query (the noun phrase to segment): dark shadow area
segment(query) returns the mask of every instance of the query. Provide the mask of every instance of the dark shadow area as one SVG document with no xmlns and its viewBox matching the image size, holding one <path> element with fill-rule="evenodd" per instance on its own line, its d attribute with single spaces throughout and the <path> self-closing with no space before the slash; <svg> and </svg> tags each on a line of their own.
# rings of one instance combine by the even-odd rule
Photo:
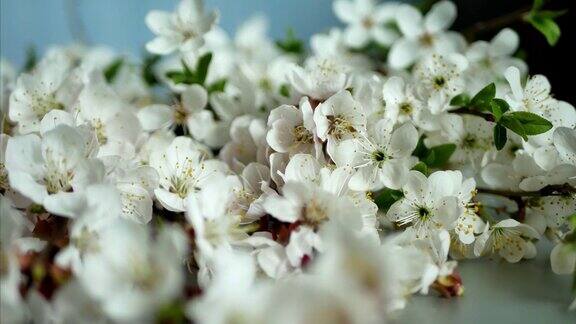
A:
<svg viewBox="0 0 576 324">
<path fill-rule="evenodd" d="M 562 32 L 561 38 L 554 48 L 548 45 L 544 37 L 530 25 L 520 20 L 508 26 L 518 32 L 520 36 L 520 47 L 526 54 L 525 59 L 529 67 L 529 74 L 543 74 L 548 77 L 552 85 L 552 92 L 556 98 L 576 104 L 576 63 L 576 0 L 549 0 L 545 5 L 546 9 L 555 10 L 568 9 L 567 13 L 556 20 Z M 523 8 L 530 9 L 533 0 L 454 0 L 458 8 L 459 13 L 453 29 L 462 31 L 480 21 L 486 21 L 515 11 Z M 489 39 L 497 33 L 499 29 L 490 31 L 476 35 L 481 39 Z"/>
</svg>

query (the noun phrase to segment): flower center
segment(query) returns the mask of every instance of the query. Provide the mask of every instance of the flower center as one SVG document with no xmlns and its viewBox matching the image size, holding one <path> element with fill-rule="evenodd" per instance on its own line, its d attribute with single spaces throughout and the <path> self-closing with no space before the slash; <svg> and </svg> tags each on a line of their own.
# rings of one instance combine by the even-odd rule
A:
<svg viewBox="0 0 576 324">
<path fill-rule="evenodd" d="M 312 199 L 308 204 L 306 204 L 303 211 L 305 223 L 315 226 L 319 225 L 319 224 L 328 219 L 328 214 L 325 209 L 316 199 Z"/>
<path fill-rule="evenodd" d="M 428 33 L 424 33 L 419 39 L 420 44 L 425 47 L 431 47 L 434 43 L 434 39 L 432 35 Z"/>
<path fill-rule="evenodd" d="M 463 142 L 462 144 L 464 148 L 474 148 L 477 144 L 477 140 L 475 136 L 471 134 L 467 134 L 463 140 Z"/>
<path fill-rule="evenodd" d="M 71 239 L 72 244 L 79 250 L 81 255 L 82 255 L 88 252 L 96 252 L 99 250 L 96 244 L 98 239 L 97 233 L 90 231 L 87 227 L 83 227 L 79 235 Z"/>
<path fill-rule="evenodd" d="M 261 89 L 267 91 L 271 91 L 273 88 L 272 82 L 267 78 L 261 78 L 258 83 Z"/>
<path fill-rule="evenodd" d="M 350 133 L 354 133 L 357 131 L 354 127 L 344 116 L 340 115 L 334 116 L 327 116 L 328 121 L 329 119 L 330 124 L 328 129 L 328 133 L 334 136 L 338 139 L 341 139 L 345 135 Z"/>
<path fill-rule="evenodd" d="M 374 20 L 370 17 L 366 17 L 362 20 L 362 24 L 365 29 L 371 29 L 375 24 Z"/>
<path fill-rule="evenodd" d="M 374 151 L 372 154 L 372 159 L 377 162 L 382 162 L 386 160 L 387 158 L 384 152 L 379 150 L 378 151 Z"/>
<path fill-rule="evenodd" d="M 296 142 L 301 143 L 313 143 L 313 136 L 311 132 L 302 125 L 299 125 L 293 128 L 293 135 L 295 139 Z"/>
<path fill-rule="evenodd" d="M 424 207 L 419 207 L 418 211 L 418 215 L 420 219 L 420 220 L 425 221 L 431 218 L 431 213 L 428 208 Z"/>
<path fill-rule="evenodd" d="M 176 105 L 174 112 L 173 117 L 175 124 L 180 125 L 184 125 L 186 122 L 188 115 L 187 111 L 180 105 Z"/>
<path fill-rule="evenodd" d="M 42 119 L 46 114 L 52 110 L 62 110 L 65 108 L 63 104 L 57 101 L 54 94 L 42 95 L 38 94 L 34 94 L 32 97 L 32 109 L 36 115 L 38 119 Z"/>
<path fill-rule="evenodd" d="M 0 162 L 0 190 L 7 190 L 9 187 L 8 177 L 6 169 L 4 163 Z"/>
<path fill-rule="evenodd" d="M 402 103 L 399 108 L 401 113 L 405 115 L 410 115 L 412 112 L 412 105 L 410 103 L 406 102 L 404 103 Z"/>
<path fill-rule="evenodd" d="M 169 189 L 170 192 L 177 194 L 180 198 L 185 199 L 189 191 L 189 181 L 190 177 L 182 176 L 180 177 L 176 176 L 172 176 L 170 181 L 171 185 Z"/>
<path fill-rule="evenodd" d="M 146 291 L 152 291 L 157 285 L 162 277 L 159 267 L 156 263 L 152 262 L 135 262 L 132 270 L 133 282 L 134 286 L 141 290 Z"/>
<path fill-rule="evenodd" d="M 433 80 L 433 84 L 436 89 L 439 89 L 445 86 L 446 82 L 446 79 L 442 76 L 435 76 Z"/>
<path fill-rule="evenodd" d="M 94 131 L 95 131 L 98 142 L 101 145 L 103 145 L 107 143 L 107 137 L 105 134 L 105 129 L 104 125 L 101 120 L 97 119 L 93 124 Z"/>
<path fill-rule="evenodd" d="M 44 180 L 48 194 L 54 194 L 58 192 L 71 192 L 72 190 L 71 182 L 74 176 L 73 170 L 68 170 L 67 165 L 67 161 L 65 158 L 61 160 L 52 158 L 52 155 L 50 151 L 46 151 L 47 156 L 45 168 L 45 175 Z"/>
</svg>

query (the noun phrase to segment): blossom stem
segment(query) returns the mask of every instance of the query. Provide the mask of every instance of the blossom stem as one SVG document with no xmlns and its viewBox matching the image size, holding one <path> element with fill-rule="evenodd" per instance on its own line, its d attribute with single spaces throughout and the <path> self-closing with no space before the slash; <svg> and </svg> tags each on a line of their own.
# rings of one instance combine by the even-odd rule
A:
<svg viewBox="0 0 576 324">
<path fill-rule="evenodd" d="M 467 107 L 463 107 L 450 111 L 451 113 L 472 115 L 480 117 L 487 121 L 492 122 L 496 121 L 495 120 L 494 116 L 492 114 L 486 113 L 481 112 Z"/>
<path fill-rule="evenodd" d="M 576 189 L 568 184 L 564 184 L 562 185 L 549 185 L 537 191 L 512 191 L 489 189 L 477 188 L 478 192 L 481 193 L 491 194 L 514 198 L 529 197 L 557 196 L 562 196 L 568 194 L 576 194 Z"/>
<path fill-rule="evenodd" d="M 464 29 L 461 33 L 469 40 L 473 40 L 476 35 L 483 32 L 487 32 L 495 30 L 501 29 L 506 26 L 508 26 L 523 19 L 531 10 L 531 6 L 526 6 L 524 7 L 504 15 L 496 17 L 486 21 L 481 21 L 476 23 L 469 27 Z"/>
</svg>

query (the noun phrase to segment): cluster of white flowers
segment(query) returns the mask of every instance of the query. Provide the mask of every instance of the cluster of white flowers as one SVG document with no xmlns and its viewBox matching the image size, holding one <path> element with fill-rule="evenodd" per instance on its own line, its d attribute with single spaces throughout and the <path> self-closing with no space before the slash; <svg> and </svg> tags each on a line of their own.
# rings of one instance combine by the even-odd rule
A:
<svg viewBox="0 0 576 324">
<path fill-rule="evenodd" d="M 513 56 L 519 46 L 518 34 L 505 28 L 490 41 L 467 42 L 460 34 L 448 30 L 456 16 L 456 7 L 449 1 L 438 2 L 425 15 L 410 5 L 362 0 L 336 0 L 333 11 L 347 26 L 312 36 L 310 56 L 304 57 L 302 44 L 291 34 L 276 43 L 266 35 L 267 22 L 262 16 L 249 20 L 231 38 L 217 26 L 218 12 L 205 10 L 201 0 L 183 0 L 173 13 L 152 11 L 145 22 L 157 37 L 145 46 L 153 55 L 140 65 L 106 48 L 78 46 L 54 47 L 31 69 L 18 76 L 7 62 L 2 61 L 2 134 L 0 140 L 1 306 L 2 322 L 87 323 L 172 321 L 187 319 L 203 323 L 381 323 L 405 306 L 409 295 L 436 290 L 446 297 L 463 293 L 456 260 L 489 256 L 515 262 L 536 256 L 535 242 L 545 236 L 557 244 L 550 257 L 556 273 L 574 273 L 576 265 L 576 112 L 571 104 L 552 97 L 549 81 L 543 75 L 527 76 L 527 64 Z"/>
</svg>

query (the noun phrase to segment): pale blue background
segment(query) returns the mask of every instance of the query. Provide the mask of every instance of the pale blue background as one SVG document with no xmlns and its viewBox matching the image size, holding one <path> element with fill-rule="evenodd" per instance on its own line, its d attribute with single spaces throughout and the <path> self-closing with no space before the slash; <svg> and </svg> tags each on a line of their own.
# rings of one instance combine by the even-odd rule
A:
<svg viewBox="0 0 576 324">
<path fill-rule="evenodd" d="M 397 319 L 397 323 L 523 323 L 576 323 L 576 313 L 567 313 L 566 308 L 570 300 L 570 277 L 553 275 L 547 256 L 551 245 L 543 244 L 538 259 L 513 265 L 498 261 L 489 262 L 485 260 L 464 262 L 459 267 L 467 289 L 464 297 L 454 300 L 448 300 L 431 297 L 417 297 L 404 313 Z M 50 44 L 66 44 L 74 40 L 68 25 L 66 4 L 71 0 L 0 0 L 0 54 L 17 64 L 22 64 L 27 47 L 34 44 L 41 52 Z M 172 10 L 177 0 L 75 0 L 78 4 L 78 13 L 86 28 L 87 37 L 93 44 L 106 44 L 120 51 L 137 55 L 143 51 L 143 46 L 152 36 L 144 24 L 145 14 L 152 9 Z M 232 31 L 245 19 L 257 13 L 265 13 L 271 19 L 270 34 L 275 38 L 282 37 L 287 27 L 293 27 L 300 38 L 307 39 L 312 33 L 325 30 L 338 23 L 331 10 L 331 0 L 206 0 L 206 5 L 209 9 L 218 7 L 221 13 L 221 26 L 228 31 Z"/>
<path fill-rule="evenodd" d="M 71 42 L 73 38 L 68 25 L 69 21 L 67 14 L 70 2 L 78 4 L 77 10 L 86 28 L 86 36 L 92 43 L 109 45 L 122 52 L 137 54 L 143 52 L 143 46 L 152 36 L 145 25 L 144 20 L 146 13 L 152 9 L 172 10 L 178 2 L 173 0 L 5 0 L 1 0 L 0 29 L 0 51 L 1 55 L 16 63 L 22 63 L 24 54 L 29 46 L 34 45 L 40 50 L 44 50 L 48 44 L 65 44 Z M 274 22 L 270 27 L 270 34 L 275 38 L 283 36 L 288 27 L 294 28 L 298 37 L 306 39 L 313 33 L 324 30 L 338 23 L 331 10 L 331 0 L 206 0 L 206 8 L 218 8 L 221 14 L 220 25 L 230 33 L 244 20 L 257 13 L 264 13 Z"/>
</svg>

